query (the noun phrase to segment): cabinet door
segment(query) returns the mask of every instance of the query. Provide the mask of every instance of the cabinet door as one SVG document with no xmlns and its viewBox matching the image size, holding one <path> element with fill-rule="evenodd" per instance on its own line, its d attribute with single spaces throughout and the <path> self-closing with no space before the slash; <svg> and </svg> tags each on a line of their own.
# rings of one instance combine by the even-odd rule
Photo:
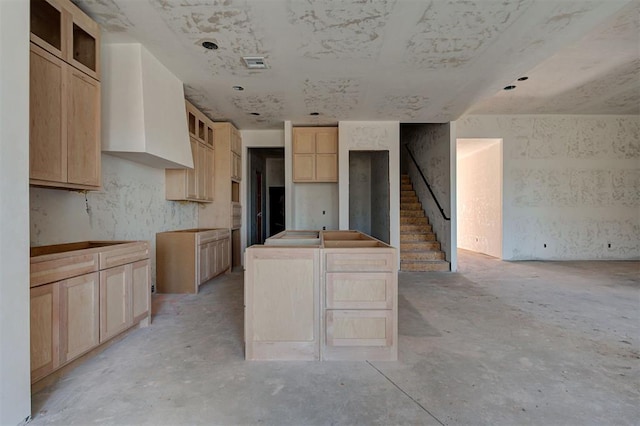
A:
<svg viewBox="0 0 640 426">
<path fill-rule="evenodd" d="M 337 128 L 318 128 L 316 135 L 316 148 L 315 152 L 319 154 L 338 154 L 338 146 L 337 142 L 338 136 Z"/>
<path fill-rule="evenodd" d="M 131 316 L 130 295 L 130 287 L 131 265 L 128 264 L 100 271 L 100 341 L 101 343 L 125 330 L 132 322 Z"/>
<path fill-rule="evenodd" d="M 338 167 L 337 154 L 316 154 L 315 159 L 315 165 L 316 171 L 315 182 L 338 182 Z"/>
<path fill-rule="evenodd" d="M 234 179 L 240 181 L 242 172 L 241 157 L 239 154 L 233 153 L 231 154 L 232 158 L 232 179 Z"/>
<path fill-rule="evenodd" d="M 60 283 L 60 331 L 61 363 L 66 363 L 76 358 L 99 344 L 99 273 L 95 272 L 66 280 Z"/>
<path fill-rule="evenodd" d="M 199 258 L 198 277 L 197 281 L 199 285 L 203 283 L 209 279 L 210 269 L 209 261 L 210 255 L 210 243 L 207 243 L 199 245 Z"/>
<path fill-rule="evenodd" d="M 199 144 L 196 139 L 190 138 L 190 142 L 193 161 L 194 167 L 193 169 L 188 169 L 186 178 L 187 180 L 186 189 L 187 193 L 185 197 L 193 199 L 197 198 L 197 170 L 199 170 L 199 161 L 198 148 Z"/>
<path fill-rule="evenodd" d="M 314 154 L 293 154 L 293 182 L 309 182 L 315 180 L 315 169 L 316 163 Z"/>
<path fill-rule="evenodd" d="M 30 179 L 60 182 L 66 181 L 67 158 L 67 147 L 66 122 L 67 106 L 65 102 L 66 73 L 67 67 L 62 61 L 39 47 L 31 45 L 30 60 Z"/>
<path fill-rule="evenodd" d="M 206 185 L 207 187 L 206 176 L 207 162 L 208 158 L 206 153 L 208 149 L 202 143 L 198 143 L 197 145 L 198 167 L 196 168 L 197 182 L 197 200 L 206 200 Z"/>
<path fill-rule="evenodd" d="M 293 154 L 312 154 L 316 152 L 316 142 L 315 135 L 316 131 L 312 128 L 293 128 Z"/>
<path fill-rule="evenodd" d="M 319 312 L 319 249 L 303 249 L 305 250 L 271 248 L 266 250 L 248 248 L 246 253 L 247 265 L 245 273 L 245 325 L 246 355 L 247 359 L 306 359 L 311 360 L 319 358 Z"/>
<path fill-rule="evenodd" d="M 134 324 L 144 319 L 150 315 L 151 307 L 151 292 L 150 269 L 149 260 L 144 260 L 133 263 L 131 266 L 132 273 L 131 286 L 132 284 L 131 293 L 132 319 Z"/>
<path fill-rule="evenodd" d="M 204 172 L 205 176 L 205 186 L 204 199 L 207 201 L 212 201 L 214 198 L 214 150 L 209 147 L 205 151 L 205 168 Z"/>
<path fill-rule="evenodd" d="M 59 282 L 36 287 L 30 289 L 30 344 L 31 382 L 33 382 L 49 373 L 59 366 L 60 362 L 59 357 L 59 325 L 60 321 L 59 312 Z"/>
<path fill-rule="evenodd" d="M 228 237 L 219 241 L 219 249 L 217 253 L 219 264 L 219 272 L 222 272 L 226 270 L 230 267 L 230 240 Z"/>
<path fill-rule="evenodd" d="M 98 24 L 90 18 L 78 8 L 74 6 L 69 8 L 70 19 L 67 25 L 69 25 L 68 48 L 68 55 L 67 62 L 84 73 L 98 80 L 100 79 L 100 32 Z"/>
<path fill-rule="evenodd" d="M 66 55 L 66 45 L 63 41 L 67 35 L 62 33 L 68 18 L 64 12 L 62 6 L 58 0 L 31 0 L 30 5 L 30 21 L 31 41 L 62 59 L 64 50 Z"/>
<path fill-rule="evenodd" d="M 68 110 L 67 175 L 67 182 L 84 185 L 100 186 L 101 177 L 100 164 L 101 147 L 100 142 L 100 83 L 76 69 L 69 67 L 68 78 Z"/>
</svg>

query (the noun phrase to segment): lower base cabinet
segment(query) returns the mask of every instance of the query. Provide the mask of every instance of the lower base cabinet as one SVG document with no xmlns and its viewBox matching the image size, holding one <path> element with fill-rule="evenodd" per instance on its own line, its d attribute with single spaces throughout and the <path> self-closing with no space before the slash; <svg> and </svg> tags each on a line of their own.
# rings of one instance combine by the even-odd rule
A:
<svg viewBox="0 0 640 426">
<path fill-rule="evenodd" d="M 30 336 L 31 352 L 31 383 L 35 382 L 136 324 L 145 325 L 149 323 L 151 305 L 149 251 L 147 242 L 133 242 L 111 247 L 102 252 L 97 248 L 68 252 L 56 253 L 57 246 L 38 248 L 45 255 L 32 257 L 31 270 Z M 64 278 L 66 274 L 75 274 L 79 268 L 91 268 L 95 271 L 41 285 L 49 277 Z M 105 243 L 72 243 L 99 246 Z"/>
<path fill-rule="evenodd" d="M 397 310 L 397 250 L 364 234 L 354 231 L 286 231 L 261 246 L 250 246 L 245 252 L 245 358 L 251 360 L 377 360 L 397 360 L 398 329 Z"/>
<path fill-rule="evenodd" d="M 89 351 L 100 343 L 99 326 L 99 273 L 95 272 L 63 281 L 59 284 L 60 288 L 60 360 L 61 364 L 68 362 Z"/>
<path fill-rule="evenodd" d="M 156 265 L 157 271 L 156 284 L 158 293 L 197 293 L 200 285 L 231 268 L 231 252 L 230 231 L 226 229 L 188 229 L 184 230 L 169 231 L 156 234 Z"/>
</svg>

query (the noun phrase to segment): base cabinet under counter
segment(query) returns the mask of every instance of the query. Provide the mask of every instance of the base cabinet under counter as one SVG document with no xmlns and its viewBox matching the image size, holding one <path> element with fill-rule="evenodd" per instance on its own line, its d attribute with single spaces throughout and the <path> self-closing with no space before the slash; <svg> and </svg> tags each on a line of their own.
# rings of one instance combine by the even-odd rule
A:
<svg viewBox="0 0 640 426">
<path fill-rule="evenodd" d="M 90 351 L 118 334 L 138 324 L 144 326 L 150 324 L 151 306 L 151 295 L 149 261 L 149 246 L 147 242 L 84 242 L 31 248 L 31 300 L 30 307 L 31 383 L 35 382 Z M 104 328 L 104 317 L 113 318 L 114 311 L 122 318 L 126 318 L 125 323 L 117 327 Z M 112 271 L 131 271 L 128 275 L 124 272 L 121 286 L 115 286 L 118 291 L 102 291 L 106 289 L 112 290 L 111 278 L 118 275 Z"/>
<path fill-rule="evenodd" d="M 158 293 L 198 293 L 200 285 L 220 274 L 230 271 L 231 265 L 231 238 L 229 229 L 206 229 L 202 228 L 163 232 L 156 234 L 156 285 Z"/>
<path fill-rule="evenodd" d="M 398 338 L 397 303 L 397 249 L 357 231 L 285 231 L 266 241 L 264 246 L 250 246 L 245 253 L 245 358 L 251 360 L 397 360 Z M 307 259 L 306 269 L 296 270 L 302 259 Z M 302 315 L 313 315 L 308 322 L 301 321 Z M 297 300 L 305 294 L 304 299 L 289 306 L 292 300 Z M 289 334 L 283 334 L 282 330 L 291 330 Z M 265 333 L 272 329 L 279 332 Z"/>
</svg>

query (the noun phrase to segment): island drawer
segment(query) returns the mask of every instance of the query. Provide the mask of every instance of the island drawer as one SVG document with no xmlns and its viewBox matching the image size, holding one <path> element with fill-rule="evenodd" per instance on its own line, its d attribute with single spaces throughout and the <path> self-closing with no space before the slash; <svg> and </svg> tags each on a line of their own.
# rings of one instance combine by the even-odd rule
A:
<svg viewBox="0 0 640 426">
<path fill-rule="evenodd" d="M 393 343 L 394 317 L 393 311 L 389 310 L 326 310 L 326 346 L 331 347 L 345 346 L 353 348 L 360 347 L 391 347 Z"/>
<path fill-rule="evenodd" d="M 385 272 L 361 273 L 326 273 L 326 308 L 331 309 L 392 309 L 394 305 L 394 296 L 397 281 L 394 274 Z"/>
<path fill-rule="evenodd" d="M 391 272 L 395 271 L 395 254 L 393 250 L 387 251 L 381 253 L 382 249 L 374 249 L 370 252 L 361 252 L 353 253 L 353 249 L 336 249 L 336 251 L 330 251 L 326 249 L 326 272 Z"/>
</svg>

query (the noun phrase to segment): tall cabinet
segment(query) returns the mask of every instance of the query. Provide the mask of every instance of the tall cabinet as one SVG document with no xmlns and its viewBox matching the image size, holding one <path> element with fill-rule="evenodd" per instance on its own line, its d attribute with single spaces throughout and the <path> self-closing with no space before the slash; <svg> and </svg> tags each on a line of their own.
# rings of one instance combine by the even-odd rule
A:
<svg viewBox="0 0 640 426">
<path fill-rule="evenodd" d="M 84 190 L 99 189 L 101 185 L 100 110 L 100 36 L 99 26 L 69 0 L 32 0 L 30 20 L 30 184 L 40 186 Z"/>
<path fill-rule="evenodd" d="M 215 153 L 214 164 L 214 199 L 212 203 L 208 204 L 201 209 L 198 216 L 200 228 L 227 228 L 231 230 L 232 266 L 238 266 L 241 262 L 240 238 L 242 207 L 240 200 L 240 185 L 242 173 L 242 142 L 240 132 L 233 124 L 226 122 L 213 123 Z"/>
</svg>

